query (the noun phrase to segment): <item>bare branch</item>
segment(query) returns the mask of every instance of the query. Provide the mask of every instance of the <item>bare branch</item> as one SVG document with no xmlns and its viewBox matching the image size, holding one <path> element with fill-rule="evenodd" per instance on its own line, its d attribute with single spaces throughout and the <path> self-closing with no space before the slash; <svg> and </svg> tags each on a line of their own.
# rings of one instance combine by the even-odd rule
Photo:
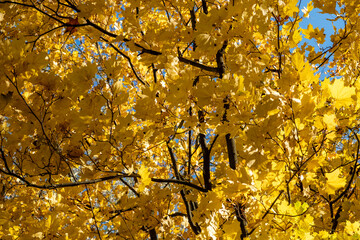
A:
<svg viewBox="0 0 360 240">
<path fill-rule="evenodd" d="M 202 7 L 205 14 L 208 14 L 208 9 L 206 0 L 202 0 Z"/>
<path fill-rule="evenodd" d="M 230 168 L 235 170 L 236 168 L 237 159 L 236 146 L 235 140 L 234 138 L 230 138 L 230 133 L 229 133 L 224 137 L 226 137 L 227 149 L 228 153 L 229 163 Z"/>
<path fill-rule="evenodd" d="M 201 69 L 206 71 L 218 73 L 218 68 L 214 67 L 207 66 L 195 61 L 184 58 L 180 56 L 178 58 L 180 62 L 182 62 L 186 64 L 188 64 Z"/>
<path fill-rule="evenodd" d="M 201 187 L 197 185 L 190 182 L 180 180 L 172 179 L 162 179 L 156 178 L 152 178 L 150 179 L 154 182 L 163 183 L 173 183 L 188 186 L 197 190 L 201 192 L 208 192 L 208 190 Z"/>
<path fill-rule="evenodd" d="M 124 53 L 117 47 L 113 44 L 111 43 L 107 40 L 105 38 L 101 37 L 101 39 L 108 43 L 113 49 L 123 57 L 127 59 L 130 66 L 135 76 L 138 80 L 141 83 L 146 86 L 149 86 L 149 84 L 143 81 L 140 77 L 135 69 L 135 68 L 129 56 L 128 56 Z"/>
</svg>

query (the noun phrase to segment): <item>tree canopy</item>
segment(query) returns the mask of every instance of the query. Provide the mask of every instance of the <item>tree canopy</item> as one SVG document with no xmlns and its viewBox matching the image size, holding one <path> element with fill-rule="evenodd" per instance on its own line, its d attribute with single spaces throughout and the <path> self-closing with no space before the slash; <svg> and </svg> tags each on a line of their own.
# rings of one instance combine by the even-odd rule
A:
<svg viewBox="0 0 360 240">
<path fill-rule="evenodd" d="M 346 0 L 336 1 L 314 0 L 304 4 L 296 0 L 111 0 L 107 1 L 85 0 L 0 0 L 0 239 L 309 239 L 360 239 L 359 147 L 360 71 L 359 66 L 360 10 L 358 1 Z M 327 15 L 331 31 L 325 31 L 311 23 L 304 28 L 302 24 L 315 10 Z"/>
</svg>

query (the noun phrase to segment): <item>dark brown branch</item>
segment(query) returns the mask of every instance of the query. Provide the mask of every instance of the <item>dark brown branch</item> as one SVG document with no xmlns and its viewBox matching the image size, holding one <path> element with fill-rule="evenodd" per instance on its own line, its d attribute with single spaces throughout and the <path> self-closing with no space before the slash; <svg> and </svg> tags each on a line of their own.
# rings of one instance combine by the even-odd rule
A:
<svg viewBox="0 0 360 240">
<path fill-rule="evenodd" d="M 331 53 L 329 56 L 324 59 L 320 65 L 316 67 L 317 70 L 327 62 L 335 52 L 339 49 L 342 44 L 341 42 L 338 47 L 332 52 Z"/>
<path fill-rule="evenodd" d="M 285 190 L 281 190 L 278 195 L 268 209 L 262 217 L 261 219 L 263 219 L 268 215 L 270 211 L 273 207 L 281 195 L 284 191 Z"/>
<path fill-rule="evenodd" d="M 333 219 L 332 220 L 332 227 L 330 233 L 333 234 L 335 232 L 338 225 L 338 219 L 340 218 L 340 214 L 342 210 L 342 206 L 340 206 L 337 211 Z"/>
<path fill-rule="evenodd" d="M 226 134 L 226 139 L 228 155 L 230 168 L 234 169 L 235 171 L 236 167 L 237 160 L 236 145 L 235 140 L 234 138 L 230 138 L 230 133 Z M 225 73 L 225 65 L 224 56 L 227 45 L 228 45 L 228 41 L 224 41 L 222 48 L 217 52 L 216 57 L 217 65 L 220 78 L 222 78 L 224 73 Z M 225 109 L 222 121 L 228 121 L 227 118 L 227 112 L 230 107 L 228 95 L 224 100 L 224 109 Z"/>
<path fill-rule="evenodd" d="M 31 5 L 17 2 L 11 1 L 1 1 L 0 4 L 7 3 L 19 5 L 32 8 L 35 9 L 43 14 L 56 21 L 66 26 L 67 24 L 64 22 L 58 19 L 44 11 L 37 7 L 33 4 Z"/>
<path fill-rule="evenodd" d="M 89 201 L 90 209 L 92 213 L 92 217 L 94 221 L 97 234 L 98 234 L 100 240 L 102 239 L 99 229 L 98 224 L 94 211 L 94 207 L 93 207 L 89 191 L 87 186 L 85 187 L 88 197 Z"/>
<path fill-rule="evenodd" d="M 120 178 L 119 180 L 125 185 L 138 197 L 140 197 L 140 195 L 129 183 L 124 180 L 125 179 Z"/>
<path fill-rule="evenodd" d="M 162 0 L 163 5 L 167 16 L 169 22 L 171 22 L 170 15 L 166 7 L 166 5 L 164 1 L 165 0 Z"/>
<path fill-rule="evenodd" d="M 157 240 L 158 239 L 157 234 L 155 228 L 153 228 L 149 230 L 150 238 L 152 240 Z"/>
<path fill-rule="evenodd" d="M 152 66 L 151 64 L 152 68 L 154 81 L 154 83 L 157 83 L 157 70 L 159 69 L 156 69 L 154 64 L 152 62 Z"/>
<path fill-rule="evenodd" d="M 41 5 L 50 11 L 54 13 L 52 14 L 55 14 L 57 17 L 65 19 L 72 19 L 72 17 L 70 16 L 65 16 L 59 15 L 58 10 L 59 12 L 60 5 L 58 1 L 57 8 L 56 10 L 55 10 L 44 4 Z M 66 6 L 69 7 L 71 6 Z"/>
<path fill-rule="evenodd" d="M 199 190 L 200 191 L 204 190 L 207 191 L 207 190 L 197 186 L 198 185 L 193 184 L 189 182 L 184 181 L 183 182 L 180 174 L 178 171 L 175 157 L 173 152 L 169 145 L 169 143 L 167 143 L 167 147 L 171 158 L 172 166 L 176 180 L 171 180 L 171 182 L 178 183 L 182 183 L 185 185 L 193 185 L 192 187 Z M 193 220 L 192 219 L 192 214 L 191 203 L 187 200 L 185 191 L 183 188 L 180 192 L 182 198 L 186 208 L 187 216 L 189 223 L 190 227 L 197 236 L 201 231 L 201 230 L 198 224 L 194 224 Z M 153 182 L 156 179 L 152 179 Z"/>
<path fill-rule="evenodd" d="M 35 47 L 35 45 L 38 40 L 43 36 L 51 32 L 56 30 L 57 29 L 64 27 L 63 25 L 59 26 L 58 26 L 51 29 L 45 32 L 38 35 L 35 40 L 27 42 L 29 43 L 33 43 L 33 50 Z"/>
<path fill-rule="evenodd" d="M 340 38 L 338 42 L 334 43 L 332 47 L 329 48 L 325 51 L 321 53 L 317 56 L 310 60 L 309 59 L 309 63 L 313 63 L 312 62 L 326 54 L 328 52 L 335 48 L 336 46 L 342 44 L 342 41 L 348 37 L 350 35 L 351 31 L 350 30 L 347 34 L 346 31 L 343 36 Z M 336 51 L 338 49 L 337 47 Z M 324 64 L 323 62 L 322 65 Z"/>
<path fill-rule="evenodd" d="M 0 148 L 1 159 L 3 160 L 6 171 L 2 169 L 0 169 L 1 172 L 7 175 L 12 176 L 24 182 L 27 186 L 36 188 L 41 189 L 53 189 L 71 187 L 93 184 L 109 180 L 125 178 L 131 177 L 132 178 L 138 178 L 141 177 L 137 174 L 119 174 L 111 176 L 108 176 L 96 179 L 78 182 L 73 182 L 57 184 L 48 184 L 42 185 L 34 184 L 30 182 L 23 177 L 17 174 L 13 173 L 7 163 L 6 158 L 4 151 Z M 151 178 L 152 182 L 165 183 L 173 183 L 187 186 L 202 192 L 207 192 L 207 190 L 193 183 L 175 179 L 165 179 Z M 135 190 L 135 194 L 137 193 Z"/>
<path fill-rule="evenodd" d="M 191 18 L 190 18 L 191 20 L 192 28 L 195 32 L 196 28 L 196 19 L 195 12 L 194 8 L 192 9 L 190 9 L 190 14 Z"/>
<path fill-rule="evenodd" d="M 217 70 L 219 74 L 219 77 L 222 78 L 224 73 L 225 73 L 225 65 L 224 56 L 226 48 L 228 44 L 228 40 L 224 41 L 223 46 L 218 51 L 216 55 L 217 66 L 218 70 Z"/>
<path fill-rule="evenodd" d="M 92 184 L 101 182 L 118 178 L 128 177 L 130 177 L 125 175 L 121 175 L 109 176 L 105 177 L 91 180 L 79 182 L 72 182 L 59 184 L 47 185 L 39 185 L 31 183 L 24 178 L 20 176 L 13 173 L 8 174 L 7 172 L 7 174 L 15 177 L 23 181 L 27 186 L 42 189 L 54 189 L 61 188 L 72 187 L 76 186 Z"/>
<path fill-rule="evenodd" d="M 210 190 L 211 190 L 211 184 L 210 165 L 210 151 L 206 145 L 205 139 L 205 135 L 202 133 L 200 133 L 199 136 L 199 142 L 202 149 L 203 165 L 203 177 L 205 188 L 205 189 Z M 205 119 L 204 116 L 204 112 L 201 110 L 199 110 L 198 113 L 198 119 L 200 123 L 204 123 Z"/>
<path fill-rule="evenodd" d="M 237 204 L 235 207 L 236 217 L 240 224 L 240 228 L 242 233 L 241 234 L 241 239 L 243 239 L 247 237 L 248 235 L 247 228 L 246 230 L 247 222 L 244 211 L 244 206 L 240 204 Z"/>
<path fill-rule="evenodd" d="M 150 179 L 154 182 L 163 183 L 173 183 L 188 186 L 201 192 L 208 192 L 208 190 L 201 187 L 197 185 L 190 182 L 185 181 L 181 180 L 173 179 L 164 179 L 152 178 Z"/>
<path fill-rule="evenodd" d="M 279 42 L 281 41 L 280 36 L 280 23 L 278 19 L 275 15 L 273 12 L 272 14 L 276 21 L 277 27 L 277 47 L 279 62 L 278 71 L 277 71 L 279 79 L 281 75 L 282 61 L 282 54 L 279 52 L 281 43 Z"/>
<path fill-rule="evenodd" d="M 202 7 L 205 14 L 208 14 L 208 9 L 206 0 L 202 0 Z"/>
<path fill-rule="evenodd" d="M 169 152 L 171 160 L 172 166 L 174 173 L 175 176 L 177 180 L 181 180 L 182 178 L 179 172 L 178 171 L 176 160 L 173 152 L 171 147 L 170 147 L 168 143 L 167 144 L 168 152 Z"/>
<path fill-rule="evenodd" d="M 70 173 L 75 182 L 76 182 L 76 179 L 70 166 L 65 156 L 59 152 L 56 146 L 52 143 L 45 130 L 44 124 L 43 122 L 30 106 L 24 97 L 21 92 L 18 88 L 16 83 L 10 79 L 10 77 L 5 74 L 5 76 L 14 87 L 15 87 L 16 91 L 31 113 L 36 119 L 39 123 L 43 134 L 44 135 L 48 145 L 50 147 L 56 152 L 57 152 L 62 161 L 63 159 L 65 163 L 69 168 L 70 172 Z"/>
<path fill-rule="evenodd" d="M 187 175 L 190 176 L 191 170 L 192 153 L 192 130 L 190 129 L 188 133 L 188 162 L 187 171 Z M 192 108 L 190 105 L 189 111 L 189 115 L 192 116 Z"/>
<path fill-rule="evenodd" d="M 186 208 L 187 216 L 189 223 L 190 226 L 193 232 L 197 235 L 201 233 L 201 229 L 197 223 L 194 224 L 193 219 L 192 221 L 192 216 L 190 204 L 186 197 L 185 192 L 186 191 L 182 190 L 180 192 L 181 195 Z"/>
<path fill-rule="evenodd" d="M 195 87 L 199 81 L 200 79 L 200 77 L 198 76 L 194 79 L 193 84 L 192 86 Z"/>
<path fill-rule="evenodd" d="M 191 65 L 195 67 L 199 68 L 206 71 L 218 73 L 218 68 L 207 66 L 202 64 L 198 62 L 193 61 L 182 57 L 180 55 L 178 58 L 180 62 Z"/>
<path fill-rule="evenodd" d="M 15 4 L 17 5 L 29 7 L 33 7 L 33 5 L 26 4 L 18 2 L 10 1 L 1 1 L 0 4 L 6 3 Z"/>
<path fill-rule="evenodd" d="M 237 161 L 237 157 L 236 144 L 235 139 L 230 137 L 231 135 L 229 132 L 225 137 L 226 139 L 228 156 L 229 160 L 229 164 L 230 168 L 235 170 L 236 168 Z M 228 121 L 227 118 L 227 112 L 230 107 L 229 98 L 228 96 L 223 100 L 224 104 L 224 110 L 225 110 L 222 118 L 222 122 L 224 122 Z"/>
<path fill-rule="evenodd" d="M 137 208 L 137 206 L 133 207 L 132 207 L 125 209 L 117 210 L 109 212 L 112 213 L 116 213 L 116 214 L 110 217 L 107 221 L 113 220 L 115 218 L 125 212 L 131 211 Z"/>
<path fill-rule="evenodd" d="M 210 143 L 209 151 L 211 152 L 212 149 L 215 143 L 219 136 L 220 135 L 216 134 L 211 144 Z"/>
<path fill-rule="evenodd" d="M 69 4 L 65 6 L 67 6 L 71 8 L 77 12 L 81 12 L 80 11 L 71 1 L 67 0 L 64 1 Z M 63 5 L 65 5 L 64 3 Z"/>
<path fill-rule="evenodd" d="M 227 112 L 230 107 L 229 98 L 229 96 L 227 96 L 223 99 L 224 107 L 223 105 L 224 109 L 224 115 L 223 113 L 222 120 L 221 120 L 224 124 L 224 122 L 228 122 L 227 116 Z"/>
<path fill-rule="evenodd" d="M 232 138 L 230 138 L 230 133 L 229 133 L 224 137 L 226 137 L 227 149 L 228 153 L 229 163 L 230 168 L 235 170 L 236 168 L 237 159 L 236 146 L 235 140 Z"/>
<path fill-rule="evenodd" d="M 324 144 L 324 143 L 326 139 L 326 135 L 324 135 L 322 140 L 321 143 L 321 144 L 318 149 L 314 149 L 314 152 L 304 161 L 303 161 L 296 171 L 292 174 L 287 182 L 287 184 L 291 184 L 290 183 L 295 176 L 297 176 L 297 175 L 303 168 L 304 167 L 306 166 L 306 163 L 310 161 L 313 157 L 317 155 L 317 154 L 321 149 Z"/>
<path fill-rule="evenodd" d="M 176 212 L 168 215 L 170 217 L 174 217 L 181 216 L 182 217 L 187 216 L 187 214 L 180 212 Z"/>
<path fill-rule="evenodd" d="M 145 83 L 140 77 L 135 69 L 135 68 L 130 58 L 117 47 L 116 46 L 105 39 L 101 37 L 101 39 L 108 43 L 113 49 L 123 57 L 126 58 L 135 76 L 138 80 L 141 83 L 146 86 L 149 86 L 149 84 Z"/>
<path fill-rule="evenodd" d="M 66 26 L 77 27 L 89 25 L 106 35 L 110 37 L 115 38 L 119 36 L 115 34 L 110 32 L 94 23 L 87 19 L 86 20 L 86 24 L 80 24 L 76 25 L 68 24 L 50 15 L 33 5 L 24 4 L 10 1 L 2 1 L 0 4 L 3 3 L 11 3 L 20 5 L 33 8 L 52 19 L 62 24 L 62 26 Z M 191 60 L 179 56 L 179 61 L 188 64 L 206 71 L 213 72 L 218 72 L 218 68 L 207 66 Z M 154 50 L 148 49 L 144 47 L 137 43 L 134 43 L 135 46 L 141 49 L 141 53 L 145 53 L 157 56 L 158 55 L 162 55 L 162 53 Z M 129 39 L 125 38 L 121 41 L 127 42 L 132 41 Z M 138 79 L 140 82 L 139 78 L 140 79 L 136 73 L 135 75 Z M 146 85 L 143 81 L 142 82 Z"/>
<path fill-rule="evenodd" d="M 205 189 L 210 190 L 211 190 L 212 186 L 211 185 L 210 164 L 210 152 L 206 145 L 205 140 L 205 135 L 201 133 L 200 135 L 199 133 L 199 141 L 202 149 L 203 159 L 203 177 L 205 188 Z"/>
<path fill-rule="evenodd" d="M 335 203 L 340 199 L 347 193 L 350 188 L 353 181 L 356 173 L 357 171 L 359 157 L 360 145 L 360 141 L 357 135 L 354 131 L 350 129 L 353 133 L 357 141 L 357 147 L 356 151 L 357 151 L 355 155 L 355 159 L 353 169 L 350 179 L 346 187 L 340 195 L 329 203 L 333 204 Z"/>
<path fill-rule="evenodd" d="M 86 20 L 87 24 L 93 27 L 99 31 L 111 37 L 116 38 L 117 36 L 117 35 L 106 30 L 102 28 L 96 24 L 87 19 Z"/>
</svg>

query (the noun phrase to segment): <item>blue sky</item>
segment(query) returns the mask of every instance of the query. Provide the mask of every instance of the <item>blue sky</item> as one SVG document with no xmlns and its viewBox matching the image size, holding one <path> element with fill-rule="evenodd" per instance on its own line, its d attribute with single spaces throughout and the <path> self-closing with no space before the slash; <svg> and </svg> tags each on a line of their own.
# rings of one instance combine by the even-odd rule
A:
<svg viewBox="0 0 360 240">
<path fill-rule="evenodd" d="M 314 28 L 319 27 L 319 29 L 324 28 L 324 32 L 326 35 L 326 40 L 324 44 L 324 46 L 331 46 L 330 35 L 334 33 L 333 24 L 339 29 L 344 27 L 344 24 L 342 20 L 332 21 L 326 20 L 329 19 L 335 19 L 336 15 L 326 14 L 322 14 L 320 9 L 314 8 L 310 13 L 308 18 L 304 18 L 300 25 L 301 28 L 307 28 L 308 24 L 312 24 Z M 308 0 L 306 1 L 301 1 L 301 4 L 300 9 L 302 9 L 307 6 L 308 2 L 311 2 Z"/>
<path fill-rule="evenodd" d="M 333 26 L 334 26 L 338 29 L 344 28 L 344 24 L 343 20 L 340 19 L 336 21 L 329 21 L 329 19 L 335 19 L 337 15 L 331 14 L 322 14 L 320 9 L 314 8 L 310 13 L 308 18 L 304 18 L 300 24 L 299 23 L 300 27 L 306 29 L 310 23 L 312 25 L 314 29 L 318 27 L 320 30 L 324 27 L 324 32 L 326 36 L 325 39 L 325 43 L 320 46 L 322 49 L 332 46 L 332 42 L 330 40 L 330 36 L 334 33 L 334 29 Z M 320 80 L 321 78 L 322 80 L 326 77 L 328 77 L 326 73 L 328 69 L 325 64 L 324 66 L 319 69 L 319 71 L 321 74 Z M 305 41 L 309 44 L 315 47 L 315 50 L 320 50 L 318 46 L 317 45 L 315 40 L 310 40 L 303 38 L 303 41 Z M 302 9 L 307 6 L 308 2 L 311 2 L 308 0 L 304 1 L 301 1 L 300 9 Z"/>
</svg>

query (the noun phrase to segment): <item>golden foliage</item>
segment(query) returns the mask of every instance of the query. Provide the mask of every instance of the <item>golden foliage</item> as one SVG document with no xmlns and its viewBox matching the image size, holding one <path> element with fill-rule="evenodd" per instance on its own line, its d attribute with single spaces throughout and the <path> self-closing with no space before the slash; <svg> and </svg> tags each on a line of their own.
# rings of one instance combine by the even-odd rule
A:
<svg viewBox="0 0 360 240">
<path fill-rule="evenodd" d="M 315 0 L 302 3 L 296 0 L 273 1 L 229 0 L 207 1 L 94 0 L 76 1 L 69 0 L 43 1 L 18 0 L 0 2 L 0 239 L 258 239 L 360 239 L 359 168 L 359 111 L 360 107 L 359 58 L 359 7 L 355 1 L 333 1 Z M 311 15 L 318 11 L 334 18 L 327 21 L 335 26 L 331 31 L 317 27 Z M 304 27 L 303 20 L 309 17 L 311 23 Z"/>
</svg>

